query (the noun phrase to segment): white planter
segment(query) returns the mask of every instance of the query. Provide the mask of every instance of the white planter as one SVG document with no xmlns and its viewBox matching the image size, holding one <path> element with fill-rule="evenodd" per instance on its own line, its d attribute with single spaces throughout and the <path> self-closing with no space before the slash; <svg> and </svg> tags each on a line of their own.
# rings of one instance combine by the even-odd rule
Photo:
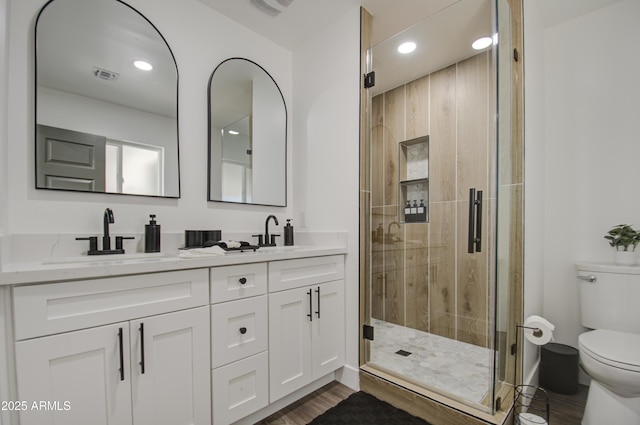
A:
<svg viewBox="0 0 640 425">
<path fill-rule="evenodd" d="M 615 251 L 615 264 L 620 265 L 629 266 L 637 264 L 637 252 L 633 251 Z"/>
</svg>

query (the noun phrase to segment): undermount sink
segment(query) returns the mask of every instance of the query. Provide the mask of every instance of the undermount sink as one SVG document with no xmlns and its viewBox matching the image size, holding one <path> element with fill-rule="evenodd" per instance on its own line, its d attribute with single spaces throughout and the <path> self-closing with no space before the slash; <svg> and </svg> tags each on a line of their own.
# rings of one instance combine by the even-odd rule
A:
<svg viewBox="0 0 640 425">
<path fill-rule="evenodd" d="M 297 246 L 293 245 L 295 246 L 269 246 L 261 247 L 255 252 L 272 253 L 289 252 L 303 249 L 305 248 L 301 246 Z"/>
<path fill-rule="evenodd" d="M 163 253 L 133 253 L 131 254 L 113 254 L 70 257 L 55 257 L 47 258 L 42 260 L 43 265 L 90 263 L 127 262 L 135 262 L 158 261 L 168 257 Z"/>
</svg>

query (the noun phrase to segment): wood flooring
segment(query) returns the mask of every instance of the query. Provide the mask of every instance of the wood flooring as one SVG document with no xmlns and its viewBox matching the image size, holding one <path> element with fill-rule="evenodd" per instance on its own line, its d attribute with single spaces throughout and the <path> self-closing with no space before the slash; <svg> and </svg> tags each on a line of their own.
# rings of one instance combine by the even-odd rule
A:
<svg viewBox="0 0 640 425">
<path fill-rule="evenodd" d="M 305 425 L 309 423 L 315 418 L 348 397 L 355 391 L 339 383 L 334 381 L 269 417 L 259 422 L 258 425 Z M 587 397 L 588 387 L 580 384 L 577 395 L 564 395 L 547 391 L 550 399 L 550 418 L 549 425 L 580 425 Z"/>
<path fill-rule="evenodd" d="M 588 391 L 588 386 L 583 385 L 579 385 L 579 389 L 577 395 L 564 395 L 547 391 L 550 401 L 550 416 L 549 425 L 580 425 L 586 403 Z"/>
<path fill-rule="evenodd" d="M 282 410 L 259 422 L 258 425 L 304 425 L 309 423 L 315 418 L 348 397 L 356 391 L 335 381 L 334 381 L 301 399 Z"/>
</svg>

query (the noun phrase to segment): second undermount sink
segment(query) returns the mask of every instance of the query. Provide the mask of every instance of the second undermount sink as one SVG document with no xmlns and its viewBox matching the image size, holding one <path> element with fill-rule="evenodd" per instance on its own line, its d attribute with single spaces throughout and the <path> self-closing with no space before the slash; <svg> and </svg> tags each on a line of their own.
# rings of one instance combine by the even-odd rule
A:
<svg viewBox="0 0 640 425">
<path fill-rule="evenodd" d="M 264 246 L 259 248 L 256 252 L 270 253 L 274 253 L 289 252 L 304 249 L 304 248 L 305 247 L 293 245 L 295 246 Z"/>
<path fill-rule="evenodd" d="M 71 257 L 52 257 L 41 260 L 43 265 L 72 264 L 105 263 L 137 262 L 158 261 L 168 258 L 166 254 L 162 253 L 133 253 L 129 254 L 90 255 Z"/>
</svg>

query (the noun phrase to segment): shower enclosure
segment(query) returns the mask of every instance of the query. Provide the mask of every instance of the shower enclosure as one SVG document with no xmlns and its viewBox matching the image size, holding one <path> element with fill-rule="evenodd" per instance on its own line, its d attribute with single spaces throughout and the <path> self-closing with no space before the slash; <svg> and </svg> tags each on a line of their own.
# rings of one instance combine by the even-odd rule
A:
<svg viewBox="0 0 640 425">
<path fill-rule="evenodd" d="M 518 374 L 515 325 L 521 315 L 522 255 L 522 155 L 519 119 L 518 54 L 513 41 L 519 30 L 511 0 L 459 0 L 412 27 L 366 50 L 367 72 L 375 71 L 375 86 L 367 88 L 364 97 L 366 115 L 361 148 L 361 271 L 363 338 L 361 354 L 362 370 L 424 394 L 437 394 L 491 416 L 509 404 L 509 393 Z M 396 48 L 405 41 L 417 44 L 414 53 L 400 55 Z M 485 36 L 488 44 L 477 51 L 471 47 L 472 42 Z"/>
</svg>

